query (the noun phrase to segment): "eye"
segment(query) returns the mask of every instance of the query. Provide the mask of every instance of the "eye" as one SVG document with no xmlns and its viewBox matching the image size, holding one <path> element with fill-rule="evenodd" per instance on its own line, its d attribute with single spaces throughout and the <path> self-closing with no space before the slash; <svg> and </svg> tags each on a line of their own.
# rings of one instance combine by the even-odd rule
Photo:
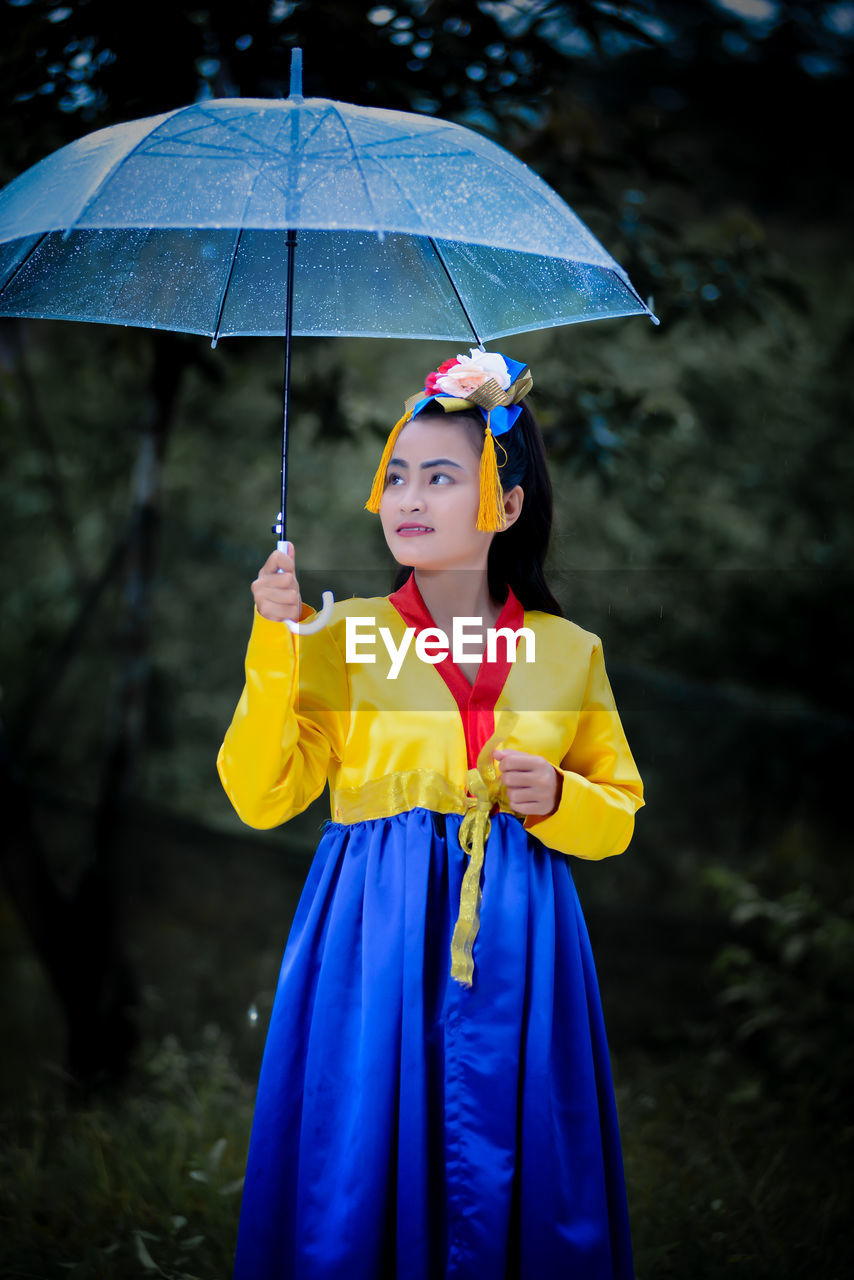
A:
<svg viewBox="0 0 854 1280">
<path fill-rule="evenodd" d="M 391 487 L 403 483 L 403 477 L 400 473 L 394 472 L 389 472 L 386 477 L 386 487 Z"/>
<path fill-rule="evenodd" d="M 453 483 L 453 478 L 450 474 L 442 472 L 434 472 L 430 478 L 430 484 L 440 484 Z"/>
</svg>

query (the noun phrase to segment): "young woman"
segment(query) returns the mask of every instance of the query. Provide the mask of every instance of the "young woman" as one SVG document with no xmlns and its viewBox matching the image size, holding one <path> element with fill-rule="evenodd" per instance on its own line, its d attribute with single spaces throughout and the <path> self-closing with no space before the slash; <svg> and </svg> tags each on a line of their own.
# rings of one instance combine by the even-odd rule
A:
<svg viewBox="0 0 854 1280">
<path fill-rule="evenodd" d="M 367 506 L 379 513 L 389 548 L 408 573 L 391 597 L 340 602 L 328 628 L 296 638 L 282 620 L 305 618 L 292 556 L 275 551 L 253 584 L 255 619 L 246 659 L 246 687 L 219 755 L 220 777 L 239 815 L 252 826 L 271 827 L 302 811 L 329 783 L 331 810 L 287 942 L 261 1070 L 238 1239 L 236 1280 L 517 1280 L 630 1280 L 633 1274 L 618 1128 L 595 971 L 568 855 L 597 859 L 619 853 L 628 845 L 643 789 L 614 705 L 598 638 L 563 618 L 542 574 L 551 521 L 551 493 L 540 435 L 523 399 L 532 384 L 528 368 L 506 357 L 474 350 L 433 372 L 389 437 Z"/>
</svg>

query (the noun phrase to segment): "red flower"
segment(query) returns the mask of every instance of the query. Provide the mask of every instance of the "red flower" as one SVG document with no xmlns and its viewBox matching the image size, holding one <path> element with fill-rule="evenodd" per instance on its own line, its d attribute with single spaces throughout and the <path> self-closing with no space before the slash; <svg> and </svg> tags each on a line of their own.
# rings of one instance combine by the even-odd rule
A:
<svg viewBox="0 0 854 1280">
<path fill-rule="evenodd" d="M 458 358 L 450 358 L 442 363 L 435 372 L 428 373 L 425 383 L 425 391 L 427 395 L 432 395 L 436 394 L 438 389 L 436 384 L 439 377 L 443 375 L 451 368 L 459 363 Z"/>
</svg>

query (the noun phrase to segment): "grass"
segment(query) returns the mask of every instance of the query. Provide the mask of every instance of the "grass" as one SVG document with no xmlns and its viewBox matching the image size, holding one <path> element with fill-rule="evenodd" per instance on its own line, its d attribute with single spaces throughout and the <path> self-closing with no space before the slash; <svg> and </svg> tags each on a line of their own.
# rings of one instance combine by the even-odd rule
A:
<svg viewBox="0 0 854 1280">
<path fill-rule="evenodd" d="M 631 1055 L 618 1062 L 618 1095 L 638 1280 L 813 1280 L 844 1280 L 854 1263 L 850 1231 L 852 1133 L 831 1114 L 818 1115 L 807 1095 L 796 1101 L 768 1093 L 762 1080 L 751 1073 L 749 1065 L 725 1048 L 695 1049 L 665 1059 Z"/>
<path fill-rule="evenodd" d="M 849 1098 L 852 1064 L 850 977 L 854 952 L 854 913 L 847 869 L 819 892 L 818 860 L 811 857 L 809 879 L 796 867 L 799 887 L 772 883 L 771 873 L 712 870 L 702 914 L 696 875 L 670 914 L 630 917 L 591 903 L 613 1055 L 638 1280 L 842 1280 L 854 1273 L 854 1242 L 849 1223 L 854 1194 L 854 1129 Z M 277 956 L 274 948 L 291 896 L 259 852 L 254 855 L 267 896 L 253 883 L 241 889 L 242 846 L 228 863 L 208 837 L 202 850 L 210 881 L 228 885 L 235 935 L 215 929 L 223 909 L 202 891 L 207 882 L 185 847 L 180 877 L 194 887 L 191 901 L 157 874 L 163 900 L 147 908 L 137 894 L 139 964 L 150 980 L 140 1024 L 144 1038 L 123 1094 L 72 1106 L 59 1067 L 61 1023 L 42 974 L 10 916 L 3 921 L 6 1000 L 0 1011 L 0 1098 L 0 1276 L 5 1280 L 131 1280 L 143 1276 L 182 1280 L 230 1280 L 264 1019 L 247 1018 L 247 1001 L 267 1012 Z"/>
<path fill-rule="evenodd" d="M 179 1280 L 226 1280 L 230 1277 L 254 1089 L 236 1072 L 226 1036 L 210 1025 L 190 1050 L 171 1036 L 143 1045 L 130 1089 L 122 1099 L 76 1108 L 64 1103 L 57 1078 L 30 1083 L 25 1103 L 3 1116 L 0 1274 L 12 1280 L 115 1280 L 147 1275 Z M 798 1280 L 819 1275 L 825 1280 L 843 1280 L 854 1260 L 848 1242 L 852 1132 L 831 1115 L 817 1116 L 809 1096 L 795 1103 L 769 1092 L 742 1057 L 711 1042 L 706 1028 L 679 1053 L 622 1053 L 614 1062 L 638 1280 Z"/>
<path fill-rule="evenodd" d="M 208 1025 L 195 1048 L 185 1049 L 173 1035 L 143 1045 L 134 1076 L 123 1098 L 78 1108 L 65 1103 L 60 1080 L 31 1081 L 25 1102 L 3 1116 L 0 1274 L 10 1278 L 100 1280 L 149 1274 L 176 1278 L 230 1276 L 254 1090 L 236 1074 L 226 1036 L 215 1026 Z"/>
</svg>

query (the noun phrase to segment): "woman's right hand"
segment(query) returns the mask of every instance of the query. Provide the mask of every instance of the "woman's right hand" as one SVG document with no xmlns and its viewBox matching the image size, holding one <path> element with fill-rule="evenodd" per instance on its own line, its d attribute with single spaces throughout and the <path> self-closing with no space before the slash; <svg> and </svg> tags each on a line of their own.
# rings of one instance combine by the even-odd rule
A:
<svg viewBox="0 0 854 1280">
<path fill-rule="evenodd" d="M 288 543 L 290 555 L 278 549 L 273 551 L 261 569 L 257 578 L 250 586 L 258 613 L 268 620 L 282 622 L 286 620 L 298 621 L 301 615 L 302 605 L 299 586 L 295 573 L 293 544 Z"/>
</svg>

